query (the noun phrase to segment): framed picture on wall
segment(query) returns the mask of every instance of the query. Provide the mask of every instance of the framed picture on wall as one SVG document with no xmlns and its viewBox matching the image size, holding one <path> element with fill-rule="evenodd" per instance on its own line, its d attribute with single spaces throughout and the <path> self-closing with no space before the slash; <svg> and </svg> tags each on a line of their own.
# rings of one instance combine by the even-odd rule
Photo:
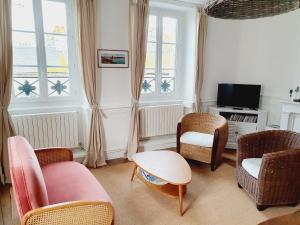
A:
<svg viewBox="0 0 300 225">
<path fill-rule="evenodd" d="M 129 66 L 129 51 L 125 50 L 113 50 L 99 49 L 98 48 L 97 53 L 98 68 L 128 68 Z"/>
</svg>

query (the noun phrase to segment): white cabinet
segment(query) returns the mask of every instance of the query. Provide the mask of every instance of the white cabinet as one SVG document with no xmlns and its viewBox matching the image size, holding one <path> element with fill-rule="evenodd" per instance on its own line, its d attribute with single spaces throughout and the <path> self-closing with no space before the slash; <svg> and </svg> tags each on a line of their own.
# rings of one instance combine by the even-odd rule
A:
<svg viewBox="0 0 300 225">
<path fill-rule="evenodd" d="M 210 113 L 224 116 L 228 120 L 229 132 L 228 142 L 226 148 L 237 149 L 237 141 L 240 136 L 243 135 L 259 131 L 263 131 L 265 129 L 267 122 L 267 112 L 263 110 L 238 110 L 227 107 L 210 107 Z"/>
<path fill-rule="evenodd" d="M 294 102 L 282 102 L 282 107 L 281 122 L 280 129 L 285 130 L 289 130 L 297 132 L 300 132 L 300 103 Z"/>
</svg>

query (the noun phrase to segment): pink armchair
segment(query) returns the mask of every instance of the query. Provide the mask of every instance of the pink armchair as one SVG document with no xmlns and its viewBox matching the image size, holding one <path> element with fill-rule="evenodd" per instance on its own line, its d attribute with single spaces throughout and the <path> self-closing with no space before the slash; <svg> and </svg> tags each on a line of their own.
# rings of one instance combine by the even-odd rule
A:
<svg viewBox="0 0 300 225">
<path fill-rule="evenodd" d="M 86 167 L 73 161 L 72 151 L 64 148 L 57 148 L 33 150 L 29 143 L 22 137 L 12 137 L 8 139 L 8 143 L 10 166 L 10 170 L 13 190 L 20 219 L 22 225 L 38 225 L 47 224 L 56 225 L 60 224 L 85 225 L 107 225 L 112 224 L 113 218 L 113 212 L 112 201 L 104 189 Z"/>
</svg>

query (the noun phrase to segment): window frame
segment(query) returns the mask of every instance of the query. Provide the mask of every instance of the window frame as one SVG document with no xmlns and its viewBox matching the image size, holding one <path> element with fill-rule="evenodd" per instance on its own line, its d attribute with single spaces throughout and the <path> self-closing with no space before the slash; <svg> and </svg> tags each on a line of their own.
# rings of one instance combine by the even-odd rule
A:
<svg viewBox="0 0 300 225">
<path fill-rule="evenodd" d="M 150 7 L 149 16 L 153 15 L 157 17 L 156 40 L 156 57 L 155 62 L 156 66 L 155 70 L 156 74 L 155 81 L 155 92 L 151 93 L 141 93 L 141 101 L 142 103 L 162 101 L 170 101 L 180 100 L 180 92 L 181 74 L 183 73 L 181 65 L 182 45 L 182 34 L 184 19 L 184 14 L 180 11 L 169 9 L 164 8 Z M 164 43 L 163 40 L 163 17 L 167 17 L 177 19 L 176 43 L 175 44 L 176 48 L 175 53 L 175 65 L 174 72 L 175 70 L 174 85 L 174 91 L 169 93 L 165 93 L 161 92 L 161 84 L 162 70 L 161 66 L 162 62 L 162 47 Z"/>
<path fill-rule="evenodd" d="M 25 107 L 28 108 L 36 106 L 42 107 L 50 104 L 55 105 L 61 104 L 74 105 L 72 102 L 78 102 L 78 98 L 80 97 L 79 86 L 80 78 L 76 48 L 75 25 L 75 16 L 74 12 L 75 8 L 74 1 L 70 0 L 49 0 L 55 2 L 61 2 L 65 4 L 66 12 L 66 16 L 67 34 L 66 34 L 68 46 L 68 60 L 69 78 L 70 92 L 68 96 L 49 96 L 48 91 L 48 87 L 47 64 L 46 57 L 45 34 L 49 34 L 46 32 L 44 32 L 42 4 L 42 0 L 32 0 L 34 24 L 35 32 L 29 32 L 35 34 L 36 43 L 37 65 L 40 92 L 39 96 L 35 97 L 16 97 L 14 91 L 14 85 L 12 86 L 11 103 L 11 108 Z M 16 30 L 12 29 L 12 32 L 18 31 L 23 32 L 28 32 L 23 30 Z"/>
</svg>

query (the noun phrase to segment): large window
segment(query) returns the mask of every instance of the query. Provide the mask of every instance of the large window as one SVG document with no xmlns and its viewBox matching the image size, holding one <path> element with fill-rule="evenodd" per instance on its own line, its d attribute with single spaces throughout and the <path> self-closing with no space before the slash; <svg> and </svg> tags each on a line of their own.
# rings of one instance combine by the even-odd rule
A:
<svg viewBox="0 0 300 225">
<path fill-rule="evenodd" d="M 143 96 L 158 97 L 166 95 L 170 95 L 175 94 L 176 90 L 177 72 L 177 68 L 176 64 L 178 52 L 178 34 L 179 20 L 177 16 L 169 13 L 165 13 L 162 11 L 155 12 L 154 10 L 149 16 L 148 32 L 147 53 L 144 78 L 142 86 L 142 92 Z"/>
<path fill-rule="evenodd" d="M 12 18 L 13 40 L 13 95 L 15 99 L 47 100 L 51 98 L 63 97 L 66 98 L 72 94 L 72 86 L 75 74 L 75 61 L 74 44 L 73 19 L 71 11 L 71 1 L 65 0 L 12 0 Z"/>
</svg>

